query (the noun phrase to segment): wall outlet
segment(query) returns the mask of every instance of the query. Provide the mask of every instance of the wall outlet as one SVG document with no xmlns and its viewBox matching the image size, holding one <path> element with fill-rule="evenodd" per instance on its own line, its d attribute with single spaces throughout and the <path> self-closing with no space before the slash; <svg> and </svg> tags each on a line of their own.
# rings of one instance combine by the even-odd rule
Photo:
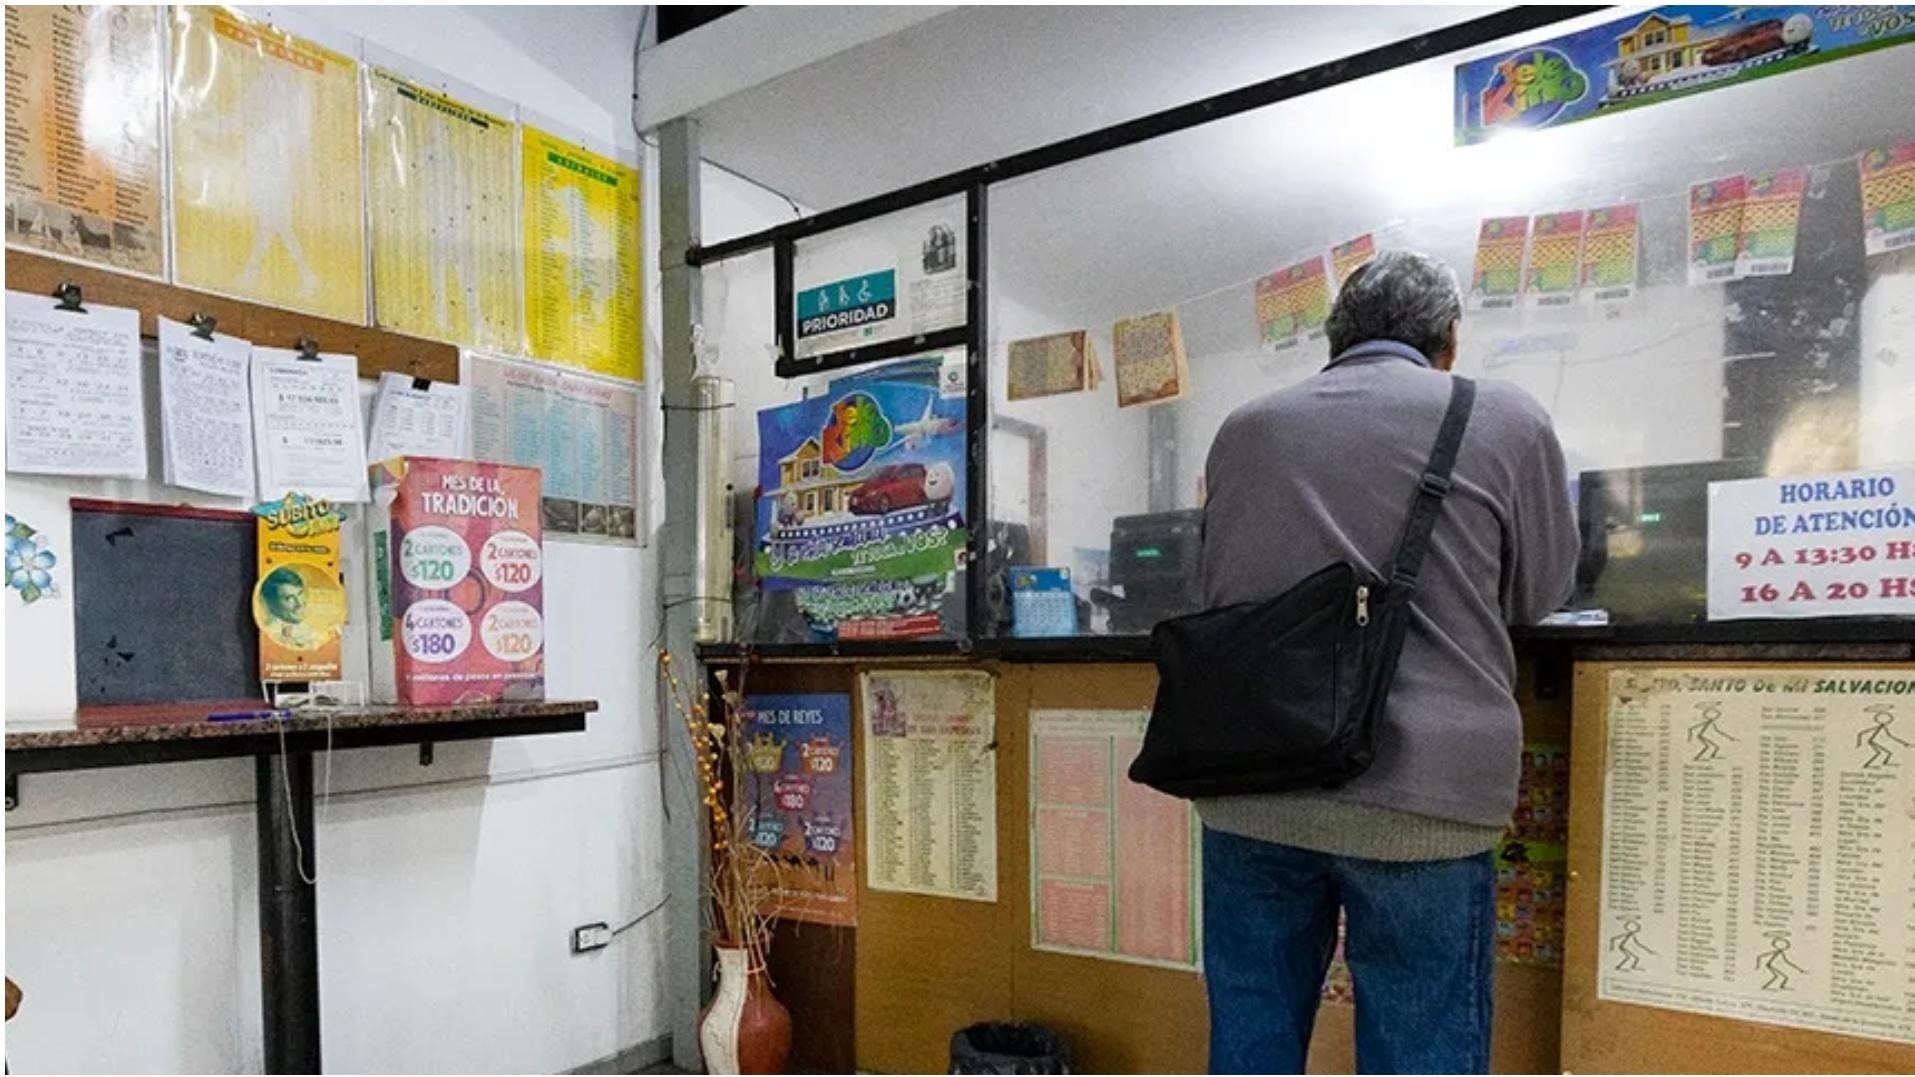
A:
<svg viewBox="0 0 1915 1077">
<path fill-rule="evenodd" d="M 581 954 L 605 948 L 611 941 L 614 935 L 606 922 L 596 922 L 579 926 L 574 929 L 571 940 L 571 949 L 574 954 Z"/>
</svg>

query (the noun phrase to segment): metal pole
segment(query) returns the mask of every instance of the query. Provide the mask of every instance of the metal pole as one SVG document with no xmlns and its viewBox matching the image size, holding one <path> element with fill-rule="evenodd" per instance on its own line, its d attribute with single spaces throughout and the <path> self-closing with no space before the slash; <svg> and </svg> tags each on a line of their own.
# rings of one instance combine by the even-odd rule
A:
<svg viewBox="0 0 1915 1077">
<path fill-rule="evenodd" d="M 997 625 L 987 623 L 986 589 L 995 572 L 990 549 L 989 502 L 990 358 L 988 352 L 988 188 L 981 183 L 974 185 L 966 194 L 967 300 L 966 347 L 967 375 L 966 422 L 969 485 L 965 507 L 969 548 L 963 581 L 966 586 L 963 638 L 972 640 L 996 634 Z"/>
<path fill-rule="evenodd" d="M 1180 507 L 1180 491 L 1178 487 L 1179 448 L 1177 438 L 1177 410 L 1182 404 L 1170 403 L 1147 409 L 1148 506 L 1151 513 L 1169 512 Z"/>
<path fill-rule="evenodd" d="M 312 759 L 310 751 L 256 756 L 256 801 L 262 1016 L 265 1072 L 269 1074 L 315 1074 L 322 1073 L 315 887 L 304 880 L 316 877 Z"/>
<path fill-rule="evenodd" d="M 699 151 L 695 121 L 679 118 L 659 128 L 659 208 L 661 255 L 665 515 L 662 526 L 663 558 L 661 596 L 664 639 L 681 685 L 694 694 L 704 687 L 693 660 L 700 580 L 697 573 L 698 431 L 694 377 L 693 327 L 702 320 L 701 272 L 685 262 L 685 253 L 700 241 Z M 658 698 L 665 731 L 663 766 L 667 823 L 668 942 L 665 968 L 674 1063 L 681 1070 L 703 1072 L 697 1028 L 709 962 L 702 926 L 705 845 L 694 757 L 670 697 L 670 685 L 661 678 Z"/>
</svg>

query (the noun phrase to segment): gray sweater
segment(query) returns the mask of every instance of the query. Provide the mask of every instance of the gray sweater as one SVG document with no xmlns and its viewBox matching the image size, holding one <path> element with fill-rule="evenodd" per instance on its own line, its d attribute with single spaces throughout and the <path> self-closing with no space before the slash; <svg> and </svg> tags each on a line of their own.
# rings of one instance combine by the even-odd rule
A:
<svg viewBox="0 0 1915 1077">
<path fill-rule="evenodd" d="M 1207 826 L 1338 855 L 1394 860 L 1438 859 L 1480 852 L 1494 845 L 1514 806 L 1523 737 L 1514 694 L 1515 660 L 1506 625 L 1534 623 L 1556 609 L 1571 593 L 1579 544 L 1561 450 L 1545 410 L 1521 388 L 1486 380 L 1480 389 L 1413 601 L 1412 618 L 1370 770 L 1336 792 L 1202 799 L 1197 807 Z M 1409 346 L 1379 340 L 1348 350 L 1329 370 L 1243 406 L 1227 419 L 1208 454 L 1203 553 L 1205 603 L 1211 607 L 1272 597 L 1328 564 L 1342 559 L 1384 575 L 1449 397 L 1451 381 Z"/>
</svg>

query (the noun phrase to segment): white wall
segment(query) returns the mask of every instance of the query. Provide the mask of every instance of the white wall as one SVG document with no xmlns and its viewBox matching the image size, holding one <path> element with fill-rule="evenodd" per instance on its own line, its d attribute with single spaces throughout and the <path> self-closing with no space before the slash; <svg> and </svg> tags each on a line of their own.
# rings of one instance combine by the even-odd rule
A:
<svg viewBox="0 0 1915 1077">
<path fill-rule="evenodd" d="M 589 921 L 625 922 L 665 897 L 659 730 L 649 649 L 656 639 L 658 543 L 635 549 L 554 541 L 547 544 L 548 696 L 599 700 L 586 733 L 440 746 L 430 769 L 408 748 L 355 750 L 332 757 L 331 798 L 318 817 L 322 1027 L 327 1068 L 347 1072 L 553 1072 L 581 1066 L 666 1035 L 662 912 L 590 956 L 569 954 L 570 928 Z M 23 778 L 22 806 L 7 817 L 7 971 L 28 993 L 21 1015 L 7 1027 L 9 1062 L 27 1072 L 258 1072 L 261 1056 L 252 763 L 244 759 Z M 640 9 L 370 7 L 255 11 L 359 36 L 614 145 L 637 146 L 628 121 L 631 49 Z M 5 606 L 8 715 L 69 709 L 73 692 L 70 579 L 68 598 Z M 48 530 L 64 555 L 65 499 L 75 495 L 218 505 L 219 501 L 157 484 L 6 477 L 7 509 Z M 724 174 L 705 169 L 707 233 L 750 232 L 791 215 L 785 203 Z M 646 161 L 647 364 L 658 370 L 656 167 Z M 655 381 L 641 431 L 655 529 L 661 516 Z"/>
</svg>

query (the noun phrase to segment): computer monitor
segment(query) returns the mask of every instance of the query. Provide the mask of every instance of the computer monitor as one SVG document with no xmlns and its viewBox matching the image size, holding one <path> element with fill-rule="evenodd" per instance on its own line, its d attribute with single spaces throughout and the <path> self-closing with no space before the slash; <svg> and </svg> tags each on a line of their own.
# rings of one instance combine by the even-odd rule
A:
<svg viewBox="0 0 1915 1077">
<path fill-rule="evenodd" d="M 1735 459 L 1623 469 L 1583 471 L 1577 484 L 1582 551 L 1577 570 L 1576 607 L 1607 610 L 1613 622 L 1687 623 L 1707 618 L 1708 484 L 1757 477 L 1761 469 L 1755 460 Z"/>
</svg>

